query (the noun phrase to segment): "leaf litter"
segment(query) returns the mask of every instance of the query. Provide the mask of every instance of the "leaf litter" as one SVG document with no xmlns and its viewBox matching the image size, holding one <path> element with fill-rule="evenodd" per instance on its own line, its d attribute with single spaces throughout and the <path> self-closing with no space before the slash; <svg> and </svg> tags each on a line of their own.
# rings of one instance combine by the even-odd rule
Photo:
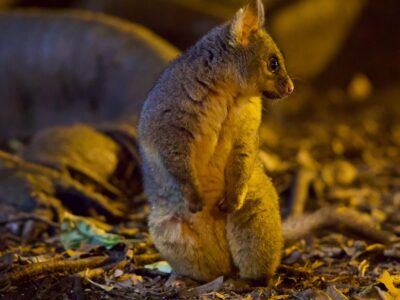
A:
<svg viewBox="0 0 400 300">
<path fill-rule="evenodd" d="M 73 298 L 98 299 L 171 299 L 183 298 L 218 299 L 400 299 L 400 243 L 398 239 L 388 245 L 370 244 L 354 236 L 345 236 L 337 232 L 318 232 L 284 249 L 281 265 L 270 287 L 251 287 L 230 284 L 228 278 L 218 278 L 208 283 L 197 283 L 189 280 L 171 279 L 173 275 L 168 264 L 162 260 L 150 239 L 146 224 L 147 205 L 142 199 L 127 219 L 112 223 L 98 213 L 82 216 L 66 215 L 68 221 L 56 218 L 45 209 L 26 214 L 2 203 L 0 219 L 0 298 L 5 299 L 28 299 L 32 298 L 55 299 Z M 275 115 L 268 116 L 261 130 L 262 161 L 280 194 L 283 217 L 308 212 L 331 205 L 354 208 L 367 214 L 383 228 L 399 236 L 400 232 L 400 142 L 399 107 L 393 104 L 400 91 L 395 89 L 367 96 L 360 102 L 355 86 L 350 93 L 358 100 L 319 102 L 325 96 L 316 92 L 294 110 L 284 110 L 275 105 L 266 110 L 275 110 Z"/>
</svg>

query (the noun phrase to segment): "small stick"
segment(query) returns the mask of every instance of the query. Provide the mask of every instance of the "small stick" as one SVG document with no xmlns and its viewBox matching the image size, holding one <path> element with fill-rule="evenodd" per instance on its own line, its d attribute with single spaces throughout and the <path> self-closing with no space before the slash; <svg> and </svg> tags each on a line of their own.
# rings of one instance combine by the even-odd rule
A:
<svg viewBox="0 0 400 300">
<path fill-rule="evenodd" d="M 59 224 L 51 221 L 43 217 L 36 215 L 31 214 L 29 215 L 25 215 L 14 217 L 8 219 L 2 220 L 0 220 L 0 226 L 7 225 L 5 224 L 12 223 L 23 222 L 31 220 L 34 221 L 44 223 L 50 227 L 59 228 L 60 226 Z"/>
<path fill-rule="evenodd" d="M 306 205 L 306 201 L 309 195 L 309 187 L 311 183 L 315 176 L 315 172 L 307 168 L 301 168 L 298 172 L 296 178 L 292 196 L 291 199 L 291 216 L 298 216 L 303 214 Z"/>
<path fill-rule="evenodd" d="M 128 264 L 128 260 L 122 260 L 122 261 L 101 267 L 96 268 L 92 269 L 87 269 L 78 273 L 72 276 L 77 277 L 84 279 L 91 279 L 102 276 L 106 272 L 114 268 L 118 268 L 122 269 Z"/>
<path fill-rule="evenodd" d="M 0 288 L 31 278 L 55 273 L 71 274 L 76 273 L 83 270 L 87 268 L 91 268 L 96 267 L 103 264 L 109 260 L 109 256 L 97 256 L 76 260 L 60 260 L 58 259 L 29 265 L 20 267 L 16 269 L 1 275 L 0 278 Z"/>
<path fill-rule="evenodd" d="M 161 258 L 159 253 L 147 253 L 149 254 L 135 255 L 133 257 L 135 264 L 140 266 L 143 265 L 153 263 L 156 261 L 160 260 L 160 258 Z"/>
<path fill-rule="evenodd" d="M 283 235 L 286 247 L 294 243 L 311 234 L 323 229 L 327 229 L 336 232 L 340 232 L 344 234 L 352 234 L 370 241 L 385 244 L 389 244 L 396 238 L 393 234 L 384 230 L 378 229 L 368 216 L 357 211 L 358 210 L 348 208 L 325 207 L 312 213 L 306 214 L 299 216 L 290 217 L 282 223 L 282 227 Z"/>
</svg>

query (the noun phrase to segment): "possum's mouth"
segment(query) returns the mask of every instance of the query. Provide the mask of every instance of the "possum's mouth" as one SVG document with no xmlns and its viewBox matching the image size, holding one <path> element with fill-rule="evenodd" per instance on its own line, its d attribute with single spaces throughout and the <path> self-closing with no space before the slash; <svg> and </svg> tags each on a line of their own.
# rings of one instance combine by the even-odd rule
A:
<svg viewBox="0 0 400 300">
<path fill-rule="evenodd" d="M 267 91 L 263 91 L 262 94 L 263 99 L 273 100 L 277 100 L 282 98 L 285 97 L 281 95 L 276 92 Z"/>
</svg>

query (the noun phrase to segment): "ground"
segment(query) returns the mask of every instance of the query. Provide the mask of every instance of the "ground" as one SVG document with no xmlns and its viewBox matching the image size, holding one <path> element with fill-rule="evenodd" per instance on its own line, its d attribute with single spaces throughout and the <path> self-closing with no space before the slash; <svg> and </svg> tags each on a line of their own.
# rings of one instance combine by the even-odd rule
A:
<svg viewBox="0 0 400 300">
<path fill-rule="evenodd" d="M 5 207 L 0 222 L 0 295 L 2 299 L 154 299 L 188 297 L 206 299 L 397 299 L 400 290 L 395 287 L 400 281 L 400 243 L 395 241 L 387 245 L 368 242 L 357 236 L 347 236 L 335 231 L 319 231 L 284 250 L 282 263 L 270 287 L 249 288 L 231 284 L 226 280 L 221 278 L 205 285 L 190 283 L 178 293 L 177 282 L 168 286 L 169 273 L 148 269 L 143 265 L 161 261 L 149 238 L 146 227 L 146 216 L 148 209 L 144 199 L 139 199 L 135 202 L 137 207 L 131 221 L 103 228 L 136 240 L 118 244 L 108 250 L 104 247 L 87 246 L 78 250 L 64 251 L 60 225 L 29 213 L 6 212 Z M 318 91 L 300 85 L 300 91 L 293 97 L 282 101 L 265 104 L 265 121 L 260 132 L 263 161 L 281 196 L 282 216 L 286 217 L 296 211 L 314 211 L 329 205 L 351 207 L 367 214 L 385 230 L 395 235 L 400 233 L 398 211 L 400 204 L 400 125 L 398 118 L 400 111 L 398 100 L 400 89 L 394 85 L 372 91 L 360 78 L 355 78 L 349 89 L 333 89 Z"/>
</svg>

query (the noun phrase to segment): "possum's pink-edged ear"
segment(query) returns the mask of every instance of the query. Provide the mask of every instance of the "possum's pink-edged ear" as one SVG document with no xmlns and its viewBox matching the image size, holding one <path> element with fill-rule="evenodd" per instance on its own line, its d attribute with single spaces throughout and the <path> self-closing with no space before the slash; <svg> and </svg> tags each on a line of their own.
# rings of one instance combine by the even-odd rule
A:
<svg viewBox="0 0 400 300">
<path fill-rule="evenodd" d="M 249 41 L 250 36 L 258 29 L 263 27 L 265 21 L 264 10 L 264 6 L 261 0 L 250 0 L 248 4 L 237 12 L 234 18 L 231 23 L 231 31 L 236 42 L 237 42 L 243 45 L 247 45 Z"/>
</svg>

